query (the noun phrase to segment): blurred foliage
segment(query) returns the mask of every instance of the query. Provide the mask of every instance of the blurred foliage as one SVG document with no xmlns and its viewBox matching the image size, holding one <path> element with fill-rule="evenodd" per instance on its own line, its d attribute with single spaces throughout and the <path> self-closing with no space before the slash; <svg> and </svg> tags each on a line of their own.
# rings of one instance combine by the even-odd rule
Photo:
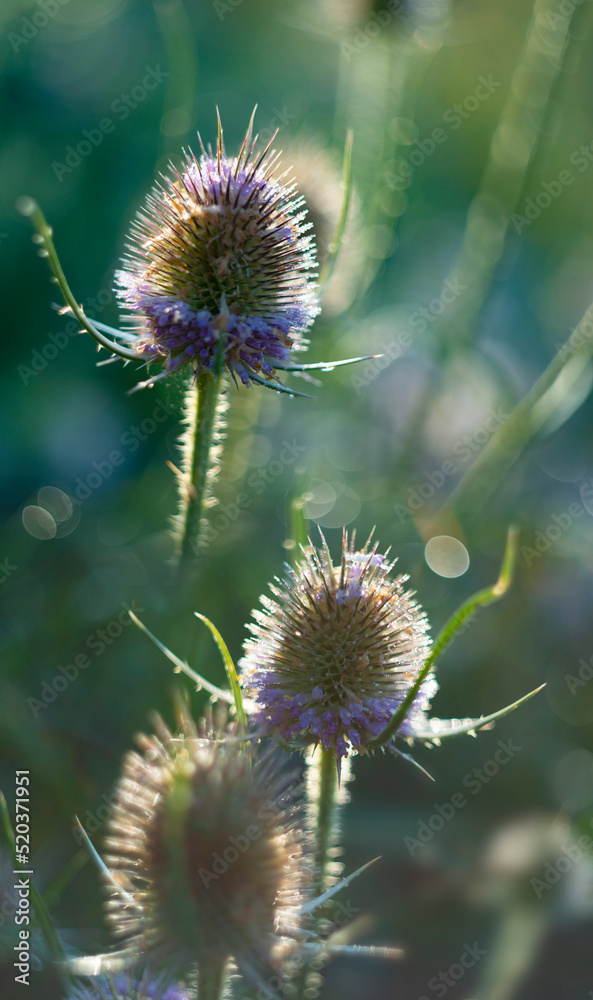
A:
<svg viewBox="0 0 593 1000">
<path fill-rule="evenodd" d="M 330 966 L 324 997 L 437 996 L 428 982 L 477 940 L 488 953 L 449 994 L 491 1000 L 587 1000 L 593 981 L 589 956 L 592 915 L 589 882 L 577 904 L 562 875 L 563 905 L 536 898 L 529 879 L 545 865 L 535 847 L 503 899 L 483 888 L 489 841 L 505 834 L 511 855 L 525 843 L 524 829 L 549 828 L 561 812 L 576 838 L 589 832 L 593 801 L 593 641 L 590 624 L 593 593 L 593 367 L 587 363 L 504 478 L 482 502 L 463 503 L 464 474 L 575 329 L 593 297 L 593 49 L 591 4 L 526 0 L 382 3 L 350 1 L 178 0 L 4 0 L 0 10 L 2 89 L 0 253 L 6 296 L 1 394 L 4 423 L 0 452 L 4 515 L 0 552 L 3 657 L 0 708 L 0 787 L 14 804 L 14 768 L 31 769 L 33 860 L 38 887 L 49 891 L 53 914 L 70 947 L 92 951 L 105 947 L 98 880 L 88 864 L 78 868 L 74 813 L 99 840 L 121 756 L 156 707 L 171 721 L 173 697 L 185 683 L 123 613 L 128 604 L 164 643 L 217 684 L 226 683 L 219 655 L 193 611 L 209 616 L 238 660 L 248 614 L 282 564 L 292 503 L 301 496 L 312 527 L 319 523 L 336 552 L 342 524 L 392 546 L 437 631 L 462 599 L 496 578 L 508 523 L 520 525 L 524 549 L 509 596 L 480 614 L 442 659 L 434 713 L 442 718 L 487 714 L 547 680 L 547 691 L 488 732 L 414 754 L 436 779 L 434 785 L 401 759 L 357 759 L 345 830 L 348 871 L 380 853 L 382 859 L 347 891 L 350 905 L 375 920 L 369 939 L 403 945 L 407 956 L 398 963 L 341 958 Z M 68 321 L 50 309 L 57 293 L 14 205 L 22 193 L 37 197 L 50 221 L 70 284 L 92 317 L 117 325 L 112 279 L 131 219 L 158 172 L 200 133 L 212 143 L 218 105 L 229 151 L 240 141 L 254 105 L 263 138 L 280 129 L 275 146 L 315 152 L 320 192 L 337 185 L 347 128 L 354 129 L 354 193 L 342 274 L 333 274 L 330 306 L 314 325 L 308 361 L 382 352 L 384 359 L 323 375 L 312 401 L 232 388 L 228 445 L 199 581 L 182 600 L 169 583 L 167 519 L 176 511 L 174 465 L 183 385 L 174 381 L 128 398 L 136 374 L 118 363 L 98 368 L 91 339 L 63 333 Z M 439 535 L 454 535 L 469 552 L 469 569 L 456 579 L 434 572 L 425 559 L 425 543 Z M 468 802 L 413 856 L 405 842 L 460 790 Z M 474 794 L 465 779 L 510 739 L 521 750 Z M 52 971 L 35 973 L 28 997 L 61 995 Z M 13 970 L 0 970 L 0 995 L 12 997 Z M 549 835 L 547 858 L 561 856 L 564 845 Z M 489 877 L 500 888 L 505 878 L 494 865 Z M 318 197 L 319 237 L 328 242 Z M 9 938 L 8 918 L 0 930 L 0 946 Z M 519 926 L 524 947 L 511 955 Z M 330 220 L 340 198 L 327 197 Z"/>
</svg>

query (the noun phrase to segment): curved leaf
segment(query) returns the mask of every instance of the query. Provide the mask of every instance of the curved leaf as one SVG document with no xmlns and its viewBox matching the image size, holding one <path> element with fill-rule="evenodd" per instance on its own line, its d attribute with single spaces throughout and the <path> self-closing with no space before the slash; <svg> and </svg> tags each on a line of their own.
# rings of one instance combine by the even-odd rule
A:
<svg viewBox="0 0 593 1000">
<path fill-rule="evenodd" d="M 210 631 L 218 647 L 227 675 L 233 696 L 238 721 L 246 730 L 247 726 L 247 721 L 243 703 L 242 693 L 236 669 L 233 660 L 221 634 L 211 621 L 203 614 L 195 612 L 195 616 L 206 624 Z"/>
</svg>

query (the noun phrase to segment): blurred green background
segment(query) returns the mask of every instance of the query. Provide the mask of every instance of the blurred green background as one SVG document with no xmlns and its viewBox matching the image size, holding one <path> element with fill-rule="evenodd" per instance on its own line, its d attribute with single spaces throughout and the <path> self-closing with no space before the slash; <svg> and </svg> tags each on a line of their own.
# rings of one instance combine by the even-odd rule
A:
<svg viewBox="0 0 593 1000">
<path fill-rule="evenodd" d="M 2 617 L 0 785 L 14 810 L 14 768 L 31 770 L 33 867 L 67 945 L 84 953 L 106 949 L 99 879 L 73 834 L 73 815 L 80 816 L 98 847 L 121 757 L 154 708 L 173 721 L 173 700 L 184 683 L 123 613 L 128 604 L 171 649 L 219 684 L 224 674 L 211 638 L 192 611 L 211 617 L 238 659 L 250 612 L 286 557 L 287 512 L 294 497 L 304 497 L 306 516 L 324 530 L 337 559 L 342 525 L 393 548 L 437 631 L 464 598 L 496 579 L 508 523 L 520 524 L 522 551 L 513 588 L 504 600 L 481 613 L 442 659 L 433 714 L 445 718 L 488 714 L 546 680 L 546 691 L 488 732 L 413 751 L 435 783 L 400 758 L 356 759 L 344 837 L 347 871 L 380 854 L 382 859 L 344 893 L 351 912 L 368 916 L 360 941 L 402 945 L 406 956 L 398 962 L 343 957 L 328 966 L 324 998 L 452 996 L 461 1000 L 586 1000 L 592 996 L 593 840 L 572 846 L 593 831 L 592 534 L 593 499 L 592 366 L 588 361 L 549 403 L 520 459 L 497 476 L 483 449 L 571 334 L 593 298 L 593 48 L 591 3 L 512 0 L 373 4 L 362 1 L 169 0 L 3 0 L 0 15 L 2 86 L 0 257 L 4 290 L 0 466 L 4 520 L 0 545 Z M 237 149 L 256 103 L 258 132 L 274 141 L 300 176 L 323 252 L 340 206 L 340 169 L 347 128 L 354 130 L 352 211 L 342 252 L 306 361 L 383 352 L 383 360 L 324 374 L 310 401 L 254 390 L 230 391 L 229 435 L 211 535 L 198 582 L 180 603 L 169 584 L 167 519 L 176 511 L 174 474 L 184 383 L 172 380 L 128 397 L 138 374 L 118 363 L 100 368 L 90 338 L 65 333 L 68 321 L 50 308 L 59 296 L 14 204 L 19 195 L 34 195 L 48 216 L 71 288 L 92 317 L 118 325 L 112 282 L 131 220 L 158 172 L 200 135 L 214 143 L 218 105 L 230 153 Z M 1 996 L 16 996 L 10 953 L 14 928 L 9 864 L 0 887 Z M 62 995 L 40 943 L 28 997 Z M 460 956 L 476 942 L 484 954 L 459 978 Z M 491 765 L 500 740 L 519 748 L 504 767 Z M 425 554 L 426 543 L 442 535 L 460 540 L 453 557 L 439 541 Z M 467 803 L 440 823 L 453 794 L 462 792 Z M 428 821 L 432 833 L 421 848 L 409 845 Z M 486 765 L 487 780 L 466 778 Z M 115 449 L 125 456 L 117 467 L 108 458 Z"/>
</svg>

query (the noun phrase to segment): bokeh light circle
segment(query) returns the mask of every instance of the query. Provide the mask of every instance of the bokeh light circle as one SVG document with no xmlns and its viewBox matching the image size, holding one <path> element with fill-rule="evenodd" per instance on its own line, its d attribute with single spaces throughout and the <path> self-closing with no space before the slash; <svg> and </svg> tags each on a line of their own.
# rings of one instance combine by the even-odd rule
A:
<svg viewBox="0 0 593 1000">
<path fill-rule="evenodd" d="M 22 514 L 22 518 L 23 524 L 27 532 L 32 536 L 41 540 L 47 540 L 55 537 L 57 529 L 56 522 L 54 518 L 48 511 L 41 507 L 33 505 L 29 505 L 24 508 Z"/>
<path fill-rule="evenodd" d="M 448 578 L 455 578 L 464 574 L 468 569 L 470 562 L 469 554 L 463 543 L 453 536 L 443 535 L 438 535 L 429 540 L 425 548 L 425 558 L 428 565 L 435 574 Z"/>
</svg>

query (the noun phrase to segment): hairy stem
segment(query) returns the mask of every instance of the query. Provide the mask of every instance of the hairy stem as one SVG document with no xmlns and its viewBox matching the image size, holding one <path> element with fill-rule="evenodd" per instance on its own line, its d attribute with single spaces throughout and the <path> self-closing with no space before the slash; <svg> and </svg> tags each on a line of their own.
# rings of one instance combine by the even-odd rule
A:
<svg viewBox="0 0 593 1000">
<path fill-rule="evenodd" d="M 202 550 L 206 508 L 219 467 L 218 460 L 221 450 L 224 426 L 223 417 L 227 404 L 222 391 L 223 376 L 203 371 L 187 392 L 185 418 L 187 428 L 182 440 L 183 461 L 179 484 L 180 492 L 180 508 L 175 527 L 178 563 L 180 571 L 189 566 Z"/>
<path fill-rule="evenodd" d="M 317 783 L 318 783 L 316 807 L 317 814 L 315 862 L 316 892 L 321 893 L 327 888 L 330 860 L 330 851 L 332 844 L 332 835 L 336 818 L 337 771 L 335 754 L 331 751 L 322 750 L 318 766 Z"/>
<path fill-rule="evenodd" d="M 343 807 L 348 801 L 347 784 L 352 776 L 348 758 L 342 758 L 339 771 L 335 751 L 318 749 L 310 752 L 307 761 L 306 789 L 310 826 L 315 832 L 316 845 L 315 852 L 315 879 L 312 891 L 315 896 L 321 894 L 333 884 L 339 872 L 339 868 L 333 859 L 340 853 L 339 844 L 341 833 L 341 816 Z"/>
<path fill-rule="evenodd" d="M 336 882 L 340 866 L 336 864 L 335 858 L 340 853 L 339 846 L 342 810 L 349 798 L 346 787 L 351 775 L 348 758 L 342 758 L 340 775 L 334 750 L 309 751 L 307 758 L 306 787 L 309 821 L 315 837 L 314 876 L 311 891 L 312 897 L 319 896 Z M 315 990 L 322 984 L 318 967 L 308 963 L 300 972 L 297 982 L 297 996 L 309 998 L 316 995 Z M 323 907 L 319 907 L 316 923 L 318 932 L 329 917 Z"/>
<path fill-rule="evenodd" d="M 468 211 L 463 243 L 446 281 L 447 286 L 456 288 L 456 297 L 434 324 L 435 336 L 440 357 L 420 397 L 400 447 L 399 477 L 406 475 L 414 456 L 414 444 L 421 435 L 431 401 L 439 391 L 451 356 L 455 357 L 470 346 L 484 304 L 487 300 L 511 234 L 518 238 L 527 222 L 519 212 L 522 197 L 527 189 L 535 165 L 547 138 L 546 124 L 554 107 L 558 88 L 567 78 L 566 68 L 574 63 L 583 36 L 575 28 L 587 14 L 584 7 L 574 4 L 568 16 L 561 15 L 558 0 L 535 0 L 531 19 L 500 118 L 492 137 L 488 157 L 476 192 Z"/>
<path fill-rule="evenodd" d="M 449 498 L 448 503 L 457 509 L 481 511 L 484 505 L 531 441 L 566 401 L 589 365 L 593 356 L 593 339 L 590 332 L 593 315 L 593 305 L 591 305 L 560 351 L 555 356 L 531 388 L 515 407 L 474 463 L 470 467 Z"/>
<path fill-rule="evenodd" d="M 198 962 L 198 979 L 197 1000 L 221 1000 L 223 993 L 227 977 L 227 959 L 222 957 L 210 956 L 207 961 L 202 962 Z"/>
</svg>

